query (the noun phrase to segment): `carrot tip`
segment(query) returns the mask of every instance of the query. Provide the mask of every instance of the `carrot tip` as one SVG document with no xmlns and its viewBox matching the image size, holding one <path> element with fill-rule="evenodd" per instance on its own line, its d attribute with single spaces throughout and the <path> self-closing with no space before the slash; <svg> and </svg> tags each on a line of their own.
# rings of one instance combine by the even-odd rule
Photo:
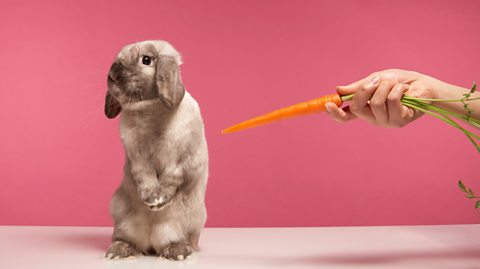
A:
<svg viewBox="0 0 480 269">
<path fill-rule="evenodd" d="M 221 132 L 221 134 L 227 134 L 232 132 L 231 129 L 230 131 L 228 127 L 227 129 L 223 129 Z"/>
<path fill-rule="evenodd" d="M 222 134 L 232 133 L 246 129 L 260 126 L 276 121 L 308 114 L 325 111 L 326 107 L 326 103 L 331 102 L 337 105 L 337 106 L 341 106 L 343 101 L 341 97 L 336 93 L 327 95 L 321 97 L 279 109 L 257 117 L 250 119 L 227 128 L 221 131 Z"/>
</svg>

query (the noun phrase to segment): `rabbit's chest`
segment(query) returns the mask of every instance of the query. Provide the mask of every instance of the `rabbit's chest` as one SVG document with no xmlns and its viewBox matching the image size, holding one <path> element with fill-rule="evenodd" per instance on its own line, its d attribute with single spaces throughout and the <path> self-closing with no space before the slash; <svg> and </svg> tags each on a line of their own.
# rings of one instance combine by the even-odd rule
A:
<svg viewBox="0 0 480 269">
<path fill-rule="evenodd" d="M 160 134 L 147 133 L 140 130 L 134 131 L 131 130 L 120 135 L 128 155 L 132 157 L 136 156 L 150 161 L 162 166 L 168 165 L 171 160 L 176 160 L 175 156 L 179 154 L 179 147 L 175 140 L 168 136 Z"/>
<path fill-rule="evenodd" d="M 149 154 L 147 153 L 155 152 L 158 146 L 159 142 L 157 137 L 141 131 L 130 131 L 126 132 L 122 132 L 121 135 L 122 141 L 125 147 L 128 152 L 135 152 Z"/>
</svg>

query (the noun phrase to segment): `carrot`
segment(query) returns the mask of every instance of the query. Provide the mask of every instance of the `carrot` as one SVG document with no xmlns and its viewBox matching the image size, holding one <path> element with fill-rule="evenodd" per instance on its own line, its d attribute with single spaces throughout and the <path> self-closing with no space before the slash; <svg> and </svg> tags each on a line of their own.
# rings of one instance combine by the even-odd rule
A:
<svg viewBox="0 0 480 269">
<path fill-rule="evenodd" d="M 253 118 L 230 127 L 222 130 L 222 134 L 230 133 L 240 131 L 246 129 L 261 126 L 273 122 L 288 118 L 291 118 L 319 112 L 325 111 L 325 104 L 329 102 L 334 102 L 337 106 L 341 106 L 344 100 L 345 100 L 343 96 L 341 97 L 337 94 L 330 94 L 321 97 L 304 102 L 296 104 L 283 108 L 279 109 L 257 117 Z"/>
<path fill-rule="evenodd" d="M 480 135 L 472 132 L 464 128 L 454 120 L 455 118 L 463 121 L 476 128 L 480 128 L 480 119 L 472 117 L 473 110 L 469 109 L 469 102 L 476 100 L 480 100 L 480 97 L 471 97 L 477 91 L 477 85 L 474 83 L 470 91 L 466 92 L 461 99 L 432 99 L 422 98 L 405 95 L 402 97 L 401 101 L 404 106 L 411 108 L 437 118 L 463 132 L 480 153 Z M 339 106 L 345 102 L 353 99 L 354 94 L 340 96 L 337 94 L 330 94 L 322 97 L 276 110 L 266 114 L 259 116 L 222 130 L 222 134 L 234 132 L 263 125 L 284 119 L 296 117 L 313 113 L 325 111 L 325 103 L 332 102 Z M 462 103 L 465 109 L 466 113 L 464 114 L 446 109 L 434 104 L 441 102 L 458 102 Z"/>
</svg>

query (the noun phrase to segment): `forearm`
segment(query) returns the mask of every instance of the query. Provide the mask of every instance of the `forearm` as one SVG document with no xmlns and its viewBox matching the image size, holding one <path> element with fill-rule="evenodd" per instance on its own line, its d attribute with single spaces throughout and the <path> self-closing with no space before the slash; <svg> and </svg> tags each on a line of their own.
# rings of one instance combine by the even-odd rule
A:
<svg viewBox="0 0 480 269">
<path fill-rule="evenodd" d="M 155 182 L 157 182 L 157 179 L 156 172 L 153 166 L 149 165 L 148 162 L 136 160 L 134 162 L 132 159 L 131 164 L 131 172 L 133 179 L 137 185 L 137 186 L 141 186 L 146 184 L 149 185 Z"/>
<path fill-rule="evenodd" d="M 184 176 L 182 168 L 181 169 L 182 166 L 178 164 L 174 165 L 171 165 L 164 169 L 164 170 L 159 177 L 159 182 L 162 192 L 166 197 L 167 199 L 172 197 L 175 194 L 178 187 L 183 184 L 184 180 Z"/>
<path fill-rule="evenodd" d="M 148 205 L 154 205 L 158 203 L 159 196 L 158 194 L 160 187 L 160 185 L 157 178 L 157 174 L 153 165 L 146 161 L 138 159 L 130 160 L 131 165 L 131 169 L 130 171 L 134 182 L 135 182 L 138 193 L 141 199 Z"/>
</svg>

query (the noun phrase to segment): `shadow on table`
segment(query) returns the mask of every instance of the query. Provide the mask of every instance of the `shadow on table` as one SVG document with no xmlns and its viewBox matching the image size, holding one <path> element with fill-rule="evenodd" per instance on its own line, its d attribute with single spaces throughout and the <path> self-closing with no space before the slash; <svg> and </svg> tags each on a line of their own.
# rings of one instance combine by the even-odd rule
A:
<svg viewBox="0 0 480 269">
<path fill-rule="evenodd" d="M 111 234 L 91 233 L 84 232 L 82 233 L 66 235 L 62 235 L 61 240 L 64 242 L 84 248 L 88 248 L 97 250 L 101 250 L 102 252 L 106 251 L 111 242 Z"/>
<path fill-rule="evenodd" d="M 464 249 L 451 251 L 419 252 L 407 252 L 389 253 L 367 254 L 355 254 L 333 255 L 324 255 L 301 257 L 294 257 L 282 259 L 278 261 L 278 266 L 295 264 L 300 265 L 321 265 L 332 264 L 355 265 L 369 265 L 384 264 L 417 260 L 434 260 L 438 261 L 445 260 L 460 260 L 464 259 L 473 260 L 478 260 L 480 265 L 480 248 L 478 249 Z"/>
<path fill-rule="evenodd" d="M 231 261 L 244 261 L 249 264 L 263 265 L 268 268 L 279 268 L 286 267 L 284 268 L 309 267 L 307 268 L 330 266 L 337 268 L 337 266 L 347 266 L 349 269 L 352 266 L 381 266 L 385 268 L 396 263 L 422 261 L 427 264 L 430 261 L 436 264 L 442 261 L 458 261 L 460 264 L 462 260 L 466 260 L 480 264 L 480 248 L 476 249 L 458 249 L 450 251 L 439 251 L 423 252 L 419 251 L 413 252 L 395 252 L 372 254 L 347 253 L 339 255 L 323 255 L 321 254 L 309 256 L 286 256 L 282 257 L 274 256 L 275 257 L 258 255 L 212 256 L 208 257 L 220 263 L 227 263 Z M 469 267 L 463 269 L 480 269 L 480 267 Z M 203 259 L 200 256 L 199 260 Z"/>
</svg>

